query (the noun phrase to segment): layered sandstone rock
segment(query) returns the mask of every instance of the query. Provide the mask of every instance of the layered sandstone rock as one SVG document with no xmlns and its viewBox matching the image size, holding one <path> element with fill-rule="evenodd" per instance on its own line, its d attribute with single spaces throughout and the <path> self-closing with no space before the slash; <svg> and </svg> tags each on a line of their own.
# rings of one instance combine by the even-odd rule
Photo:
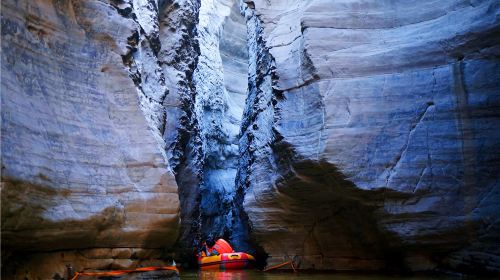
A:
<svg viewBox="0 0 500 280">
<path fill-rule="evenodd" d="M 244 0 L 144 0 L 18 1 L 2 1 L 2 261 L 11 264 L 2 277 L 17 279 L 64 277 L 69 263 L 73 269 L 113 269 L 163 264 L 173 250 L 188 257 L 201 234 L 227 235 L 236 249 L 269 256 L 269 264 L 293 258 L 301 268 L 336 269 L 428 269 L 441 268 L 479 272 L 500 271 L 498 190 L 500 127 L 499 4 L 495 1 L 427 0 L 418 2 L 366 0 Z"/>
<path fill-rule="evenodd" d="M 244 208 L 250 221 L 252 235 L 275 262 L 297 255 L 303 268 L 370 269 L 405 267 L 416 270 L 443 267 L 481 271 L 500 271 L 500 255 L 497 240 L 500 236 L 499 223 L 499 148 L 500 68 L 499 57 L 500 7 L 498 1 L 359 1 L 355 0 L 263 1 L 247 1 L 246 15 L 248 27 L 250 60 L 249 79 L 250 89 L 244 116 L 240 146 L 240 189 L 244 194 Z"/>
<path fill-rule="evenodd" d="M 162 139 L 166 120 L 164 103 L 168 90 L 159 56 L 161 47 L 158 5 L 155 1 L 90 1 L 2 1 L 2 239 L 3 261 L 27 251 L 35 252 L 87 248 L 170 248 L 176 240 L 179 227 L 179 199 L 176 181 L 167 161 L 165 143 Z M 111 253 L 99 259 L 114 259 Z M 38 275 L 49 278 L 54 275 Z M 168 46 L 174 49 L 181 46 Z"/>
</svg>

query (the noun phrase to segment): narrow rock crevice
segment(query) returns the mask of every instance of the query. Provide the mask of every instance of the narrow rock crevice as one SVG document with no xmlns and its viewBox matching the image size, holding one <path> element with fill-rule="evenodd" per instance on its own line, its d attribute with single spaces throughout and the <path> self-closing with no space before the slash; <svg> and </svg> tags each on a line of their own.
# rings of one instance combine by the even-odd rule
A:
<svg viewBox="0 0 500 280">
<path fill-rule="evenodd" d="M 239 151 L 238 172 L 236 177 L 237 191 L 233 201 L 233 211 L 235 219 L 233 226 L 235 233 L 232 237 L 232 242 L 247 251 L 255 255 L 259 261 L 258 266 L 265 266 L 268 255 L 260 244 L 256 233 L 257 229 L 253 227 L 252 222 L 256 217 L 250 218 L 245 210 L 252 202 L 248 200 L 247 191 L 251 190 L 252 184 L 256 180 L 263 184 L 273 185 L 273 175 L 278 165 L 275 161 L 279 159 L 273 157 L 273 144 L 280 135 L 271 127 L 275 120 L 279 119 L 277 105 L 279 99 L 283 99 L 282 92 L 275 87 L 276 76 L 274 59 L 263 42 L 263 29 L 259 19 L 251 5 L 247 5 L 244 10 L 247 27 L 247 43 L 249 54 L 248 81 L 248 92 L 244 109 L 239 142 Z M 265 156 L 265 161 L 256 161 L 260 156 Z M 261 196 L 254 193 L 253 197 L 257 200 Z"/>
<path fill-rule="evenodd" d="M 246 27 L 244 19 L 240 12 L 239 1 L 231 0 L 215 0 L 211 1 L 202 1 L 200 7 L 197 39 L 200 47 L 199 60 L 192 76 L 195 93 L 193 97 L 193 114 L 197 120 L 199 140 L 199 168 L 197 172 L 199 179 L 197 187 L 196 202 L 189 206 L 199 215 L 191 222 L 197 226 L 191 229 L 192 233 L 189 237 L 196 245 L 208 236 L 223 237 L 229 240 L 235 233 L 233 224 L 238 221 L 233 212 L 233 201 L 236 194 L 235 182 L 238 165 L 238 142 L 241 122 L 247 89 L 248 53 L 246 43 Z M 242 250 L 237 244 L 233 244 L 236 250 Z"/>
</svg>

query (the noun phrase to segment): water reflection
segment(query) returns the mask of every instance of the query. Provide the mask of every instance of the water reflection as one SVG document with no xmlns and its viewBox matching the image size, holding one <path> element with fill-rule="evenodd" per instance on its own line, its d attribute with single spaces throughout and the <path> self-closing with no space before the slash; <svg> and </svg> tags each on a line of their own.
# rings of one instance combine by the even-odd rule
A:
<svg viewBox="0 0 500 280">
<path fill-rule="evenodd" d="M 331 273 L 327 274 L 321 273 L 316 274 L 302 273 L 265 273 L 255 270 L 243 270 L 239 271 L 187 271 L 181 272 L 181 280 L 192 280 L 196 279 L 207 280 L 307 280 L 325 280 L 329 279 L 336 280 L 398 280 L 402 279 L 407 280 L 429 280 L 433 279 L 444 280 L 455 279 L 457 278 L 442 276 L 418 276 L 408 277 L 379 275 L 364 275 L 344 273 Z"/>
<path fill-rule="evenodd" d="M 205 280 L 230 280 L 228 279 L 235 280 L 245 280 L 249 279 L 249 271 L 199 271 L 198 274 L 198 279 Z"/>
</svg>

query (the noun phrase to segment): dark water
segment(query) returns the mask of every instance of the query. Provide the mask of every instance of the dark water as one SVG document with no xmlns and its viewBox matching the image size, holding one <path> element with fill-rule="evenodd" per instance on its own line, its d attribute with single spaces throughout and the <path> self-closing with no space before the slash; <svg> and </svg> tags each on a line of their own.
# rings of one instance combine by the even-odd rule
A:
<svg viewBox="0 0 500 280">
<path fill-rule="evenodd" d="M 408 277 L 394 276 L 374 275 L 339 273 L 330 273 L 326 274 L 317 273 L 313 274 L 309 273 L 265 273 L 260 271 L 250 270 L 243 271 L 229 271 L 225 272 L 219 271 L 185 271 L 180 273 L 181 280 L 192 280 L 196 279 L 207 280 L 304 280 L 308 279 L 315 280 L 324 280 L 328 279 L 337 280 L 425 280 L 441 280 L 462 279 L 462 278 L 443 276 L 416 276 Z M 480 279 L 478 278 L 470 278 L 473 279 Z"/>
</svg>

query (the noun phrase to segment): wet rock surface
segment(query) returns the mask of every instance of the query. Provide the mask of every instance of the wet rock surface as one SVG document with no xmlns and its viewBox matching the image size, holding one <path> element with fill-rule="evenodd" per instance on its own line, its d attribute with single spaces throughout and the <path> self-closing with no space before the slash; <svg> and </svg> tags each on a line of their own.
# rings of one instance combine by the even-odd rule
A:
<svg viewBox="0 0 500 280">
<path fill-rule="evenodd" d="M 403 1 L 312 1 L 247 1 L 246 15 L 249 35 L 250 66 L 249 71 L 249 91 L 242 128 L 239 188 L 244 195 L 243 206 L 248 216 L 251 234 L 270 256 L 271 264 L 298 255 L 302 268 L 339 269 L 379 269 L 402 268 L 416 270 L 440 267 L 477 271 L 500 271 L 498 239 L 498 191 L 500 122 L 498 116 L 500 84 L 498 1 L 420 1 L 411 5 Z"/>
</svg>

